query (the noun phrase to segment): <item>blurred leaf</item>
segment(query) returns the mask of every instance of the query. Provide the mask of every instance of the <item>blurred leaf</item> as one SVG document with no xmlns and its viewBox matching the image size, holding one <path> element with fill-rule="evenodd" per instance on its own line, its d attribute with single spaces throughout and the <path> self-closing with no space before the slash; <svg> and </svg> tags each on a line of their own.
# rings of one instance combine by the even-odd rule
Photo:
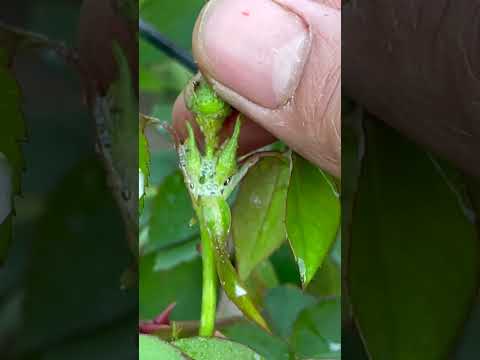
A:
<svg viewBox="0 0 480 360">
<path fill-rule="evenodd" d="M 156 254 L 140 257 L 139 272 L 139 317 L 143 320 L 148 320 L 154 318 L 169 305 L 176 302 L 176 306 L 171 315 L 171 320 L 186 320 L 199 319 L 200 314 L 201 294 L 202 274 L 201 259 L 196 259 L 189 262 L 182 263 L 177 266 L 166 271 L 154 271 L 155 258 Z"/>
<path fill-rule="evenodd" d="M 170 59 L 156 48 L 141 38 L 139 44 L 140 76 L 140 90 L 148 92 L 158 94 L 157 103 L 166 104 L 170 104 L 174 101 L 181 89 L 185 86 L 191 75 L 188 71 L 174 61 Z M 203 0 L 179 0 L 174 2 L 145 1 L 141 9 L 141 15 L 142 19 L 152 24 L 162 35 L 166 36 L 178 46 L 188 51 L 191 49 L 191 36 L 196 19 L 204 2 Z"/>
<path fill-rule="evenodd" d="M 179 64 L 171 60 L 166 60 L 160 61 L 164 58 L 160 55 L 156 59 L 158 63 L 153 62 L 150 64 L 145 64 L 140 67 L 140 72 L 139 76 L 140 88 L 141 91 L 150 93 L 171 92 L 179 92 L 186 86 L 192 75 L 189 71 Z"/>
<path fill-rule="evenodd" d="M 281 244 L 285 239 L 285 228 L 284 221 L 286 200 L 290 170 L 287 162 L 271 157 L 262 159 L 251 168 L 241 184 L 232 212 L 232 234 L 235 244 L 238 273 L 241 279 L 246 280 L 253 269 L 263 260 L 272 254 Z"/>
<path fill-rule="evenodd" d="M 341 271 L 340 266 L 333 261 L 330 256 L 326 258 L 322 265 L 306 289 L 307 292 L 317 297 L 334 296 L 341 296 Z"/>
<path fill-rule="evenodd" d="M 137 308 L 137 291 L 123 291 L 120 287 L 120 276 L 132 260 L 125 237 L 124 228 L 120 214 L 110 192 L 107 187 L 103 170 L 95 157 L 77 164 L 57 187 L 48 200 L 47 206 L 48 210 L 40 220 L 39 225 L 31 240 L 30 260 L 25 282 L 26 286 L 24 308 L 25 320 L 28 324 L 18 342 L 24 348 L 30 350 L 46 343 L 57 343 L 80 332 L 87 332 L 110 323 Z M 81 194 L 72 201 L 72 194 Z"/>
<path fill-rule="evenodd" d="M 364 130 L 363 129 L 364 109 L 359 105 L 357 105 L 344 96 L 342 98 L 342 172 L 341 195 L 341 230 L 339 233 L 343 240 L 341 244 L 341 250 L 347 260 L 351 241 L 351 232 L 353 208 L 357 193 L 359 180 L 365 148 Z M 352 316 L 351 306 L 346 281 L 343 281 L 342 304 L 343 308 L 342 315 L 345 319 L 350 319 Z M 341 272 L 347 275 L 349 263 L 348 261 L 343 261 Z"/>
<path fill-rule="evenodd" d="M 376 120 L 366 122 L 366 153 L 353 217 L 349 272 L 349 287 L 354 314 L 369 354 L 374 359 L 412 359 L 433 360 L 447 358 L 472 303 L 478 286 L 478 276 L 480 248 L 473 224 L 468 220 L 457 193 L 432 161 L 428 154 Z"/>
<path fill-rule="evenodd" d="M 301 282 L 298 271 L 297 265 L 290 246 L 288 243 L 284 243 L 282 246 L 271 255 L 269 259 L 274 267 L 275 271 L 280 283 L 284 284 L 288 283 L 297 286 L 301 286 Z"/>
<path fill-rule="evenodd" d="M 455 360 L 476 360 L 480 351 L 480 344 L 478 340 L 478 336 L 480 333 L 480 302 L 478 299 L 472 309 L 466 322 L 462 335 L 459 340 L 459 345 L 455 352 Z"/>
<path fill-rule="evenodd" d="M 354 323 L 353 322 L 342 326 L 342 339 L 341 343 L 342 349 L 342 359 L 355 360 L 371 360 L 369 356 L 366 353 L 362 340 Z M 342 319 L 344 314 L 342 309 Z"/>
<path fill-rule="evenodd" d="M 341 313 L 340 298 L 332 300 L 326 300 L 304 310 L 299 316 L 294 325 L 291 341 L 296 356 L 300 359 L 341 359 Z"/>
<path fill-rule="evenodd" d="M 194 360 L 223 360 L 227 359 L 244 360 L 264 360 L 266 359 L 257 354 L 252 350 L 245 346 L 231 341 L 217 338 L 205 338 L 198 337 L 192 338 L 181 339 L 173 343 L 177 347 L 179 348 Z"/>
<path fill-rule="evenodd" d="M 180 360 L 191 359 L 191 358 L 182 353 L 178 348 L 153 336 L 145 335 L 140 335 L 139 338 L 139 353 L 138 351 L 139 360 Z"/>
<path fill-rule="evenodd" d="M 12 228 L 14 201 L 14 196 L 20 193 L 21 176 L 24 166 L 24 162 L 20 146 L 19 141 L 25 140 L 26 134 L 25 126 L 21 110 L 20 90 L 11 68 L 15 52 L 22 39 L 16 35 L 0 27 L 0 92 L 2 96 L 0 103 L 0 115 L 4 121 L 2 122 L 0 134 L 0 265 L 4 262 L 10 244 L 12 239 Z"/>
<path fill-rule="evenodd" d="M 139 126 L 139 140 L 138 138 L 139 146 L 139 201 L 140 213 L 143 211 L 145 194 L 145 189 L 149 186 L 150 170 L 150 153 L 147 138 L 145 135 L 145 128 L 147 120 L 144 118 L 140 117 Z"/>
<path fill-rule="evenodd" d="M 193 237 L 198 231 L 198 226 L 191 226 L 189 221 L 195 217 L 188 192 L 185 186 L 181 172 L 178 170 L 165 178 L 153 200 L 151 206 L 151 217 L 149 223 L 149 240 L 142 250 L 144 254 L 169 246 L 183 242 Z"/>
<path fill-rule="evenodd" d="M 191 46 L 191 36 L 196 18 L 204 4 L 204 0 L 178 0 L 173 2 L 167 1 L 148 1 L 142 6 L 140 15 L 144 20 L 149 22 L 156 27 L 156 29 L 180 46 L 185 49 L 190 50 Z M 140 51 L 140 57 L 147 53 Z"/>
<path fill-rule="evenodd" d="M 199 256 L 198 246 L 199 244 L 199 238 L 195 238 L 192 240 L 175 246 L 171 248 L 159 250 L 155 257 L 154 271 L 168 270 L 182 263 L 190 261 Z"/>
<path fill-rule="evenodd" d="M 342 202 L 342 236 L 345 242 L 345 246 L 348 246 L 350 239 L 352 216 L 354 202 L 357 191 L 363 155 L 365 146 L 364 141 L 365 141 L 362 127 L 363 117 L 363 109 L 359 106 L 355 106 L 346 99 L 342 97 L 342 106 L 346 103 L 345 107 L 348 107 L 348 111 L 342 109 L 342 182 L 341 186 Z"/>
<path fill-rule="evenodd" d="M 62 360 L 66 359 L 73 360 L 102 360 L 106 359 L 125 360 L 130 360 L 138 357 L 137 345 L 135 336 L 132 336 L 132 329 L 137 322 L 136 310 L 131 312 L 133 314 L 118 322 L 115 322 L 104 328 L 103 327 L 98 330 L 89 332 L 83 336 L 77 336 L 69 339 L 61 343 L 56 344 L 45 351 L 42 355 L 37 357 L 37 359 L 48 360 Z"/>
<path fill-rule="evenodd" d="M 296 154 L 292 154 L 293 168 L 287 197 L 286 226 L 289 240 L 298 265 L 303 287 L 308 284 L 328 253 L 335 239 L 340 223 L 340 205 L 339 196 L 335 188 L 334 181 L 324 172 Z"/>
<path fill-rule="evenodd" d="M 176 152 L 173 150 L 163 150 L 151 153 L 151 162 L 152 164 L 150 180 L 151 184 L 160 185 L 164 181 L 167 176 L 172 174 L 176 170 L 178 170 L 178 161 Z"/>
<path fill-rule="evenodd" d="M 265 311 L 272 327 L 275 333 L 286 340 L 290 337 L 293 325 L 299 314 L 302 310 L 313 305 L 318 301 L 312 296 L 304 293 L 298 288 L 291 286 L 283 286 L 270 290 L 265 300 Z"/>
<path fill-rule="evenodd" d="M 264 357 L 269 360 L 290 360 L 288 344 L 279 338 L 269 334 L 257 326 L 253 324 L 245 322 L 240 322 L 222 330 L 223 334 L 233 341 L 246 345 Z"/>
<path fill-rule="evenodd" d="M 263 305 L 263 300 L 267 291 L 272 288 L 277 287 L 279 284 L 278 278 L 277 278 L 274 267 L 268 259 L 266 259 L 256 266 L 246 281 L 246 285 L 253 298 L 255 302 L 261 306 Z"/>
<path fill-rule="evenodd" d="M 127 198 L 129 198 L 138 192 L 138 179 L 137 170 L 139 158 L 137 151 L 139 145 L 137 144 L 139 127 L 138 122 L 138 101 L 133 88 L 128 61 L 121 47 L 114 42 L 113 49 L 118 68 L 118 78 L 110 87 L 108 93 L 110 103 L 110 115 L 105 117 L 106 124 L 111 141 L 111 155 L 113 160 L 113 164 L 121 179 L 124 192 L 128 192 Z M 130 214 L 131 217 L 138 217 L 137 206 Z"/>
</svg>

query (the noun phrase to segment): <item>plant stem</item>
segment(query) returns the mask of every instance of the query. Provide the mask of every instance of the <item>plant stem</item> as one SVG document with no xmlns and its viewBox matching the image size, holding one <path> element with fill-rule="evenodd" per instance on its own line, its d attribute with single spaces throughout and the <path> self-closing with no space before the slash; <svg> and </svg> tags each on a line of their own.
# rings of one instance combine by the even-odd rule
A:
<svg viewBox="0 0 480 360">
<path fill-rule="evenodd" d="M 202 287 L 203 285 L 202 294 L 202 303 L 200 325 L 199 336 L 209 337 L 213 336 L 215 328 L 216 303 L 217 299 L 216 276 L 216 271 L 215 256 L 212 242 L 200 215 L 199 217 L 199 223 L 201 232 L 202 258 L 203 266 Z"/>
</svg>

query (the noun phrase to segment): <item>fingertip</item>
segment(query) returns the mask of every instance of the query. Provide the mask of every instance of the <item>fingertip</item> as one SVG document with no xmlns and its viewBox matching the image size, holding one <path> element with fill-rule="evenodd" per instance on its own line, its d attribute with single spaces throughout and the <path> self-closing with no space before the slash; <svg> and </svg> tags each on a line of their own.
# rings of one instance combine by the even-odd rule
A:
<svg viewBox="0 0 480 360">
<path fill-rule="evenodd" d="M 180 93 L 175 102 L 172 111 L 172 123 L 175 130 L 180 136 L 182 139 L 186 137 L 187 133 L 186 124 L 187 121 L 192 121 L 194 117 L 192 113 L 187 109 L 184 101 L 184 97 L 183 92 Z"/>
</svg>

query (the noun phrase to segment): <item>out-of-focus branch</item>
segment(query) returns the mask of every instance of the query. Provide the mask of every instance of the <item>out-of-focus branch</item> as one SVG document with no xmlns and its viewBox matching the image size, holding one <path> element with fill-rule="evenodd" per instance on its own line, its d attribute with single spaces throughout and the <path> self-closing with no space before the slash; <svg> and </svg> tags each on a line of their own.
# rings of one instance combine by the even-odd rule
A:
<svg viewBox="0 0 480 360">
<path fill-rule="evenodd" d="M 193 59 L 189 53 L 179 47 L 173 42 L 167 38 L 155 29 L 152 25 L 145 21 L 139 18 L 139 25 L 140 33 L 141 37 L 173 59 L 181 64 L 194 73 L 197 72 L 197 67 Z"/>
<path fill-rule="evenodd" d="M 78 58 L 76 52 L 66 46 L 64 43 L 50 39 L 44 35 L 32 32 L 12 26 L 0 21 L 0 45 L 9 48 L 8 50 L 15 52 L 24 49 L 47 49 L 55 52 L 71 64 L 77 62 Z"/>
</svg>

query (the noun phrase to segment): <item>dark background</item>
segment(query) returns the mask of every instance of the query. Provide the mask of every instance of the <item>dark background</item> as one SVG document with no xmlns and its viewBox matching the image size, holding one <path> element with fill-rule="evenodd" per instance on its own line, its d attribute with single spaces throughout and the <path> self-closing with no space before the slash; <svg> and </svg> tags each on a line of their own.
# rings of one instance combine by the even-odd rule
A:
<svg viewBox="0 0 480 360">
<path fill-rule="evenodd" d="M 0 358 L 5 359 L 131 359 L 137 357 L 137 288 L 121 289 L 122 277 L 133 261 L 126 241 L 121 217 L 107 187 L 105 175 L 94 151 L 92 124 L 88 108 L 84 103 L 81 84 L 78 74 L 51 52 L 28 52 L 20 55 L 15 62 L 15 71 L 22 90 L 23 109 L 29 138 L 23 145 L 26 166 L 22 183 L 22 196 L 16 199 L 16 213 L 14 231 L 14 240 L 9 258 L 0 271 Z M 0 2 L 0 21 L 46 35 L 69 46 L 76 47 L 81 0 L 17 0 Z"/>
<path fill-rule="evenodd" d="M 343 311 L 342 358 L 355 360 L 366 359 L 443 359 L 473 360 L 479 358 L 480 350 L 480 236 L 480 188 L 479 183 L 480 109 L 478 100 L 480 95 L 480 51 L 479 0 L 440 1 L 402 1 L 344 0 L 342 11 L 342 156 L 342 207 L 343 275 L 348 291 L 342 292 L 342 300 L 351 304 L 354 312 Z"/>
</svg>

